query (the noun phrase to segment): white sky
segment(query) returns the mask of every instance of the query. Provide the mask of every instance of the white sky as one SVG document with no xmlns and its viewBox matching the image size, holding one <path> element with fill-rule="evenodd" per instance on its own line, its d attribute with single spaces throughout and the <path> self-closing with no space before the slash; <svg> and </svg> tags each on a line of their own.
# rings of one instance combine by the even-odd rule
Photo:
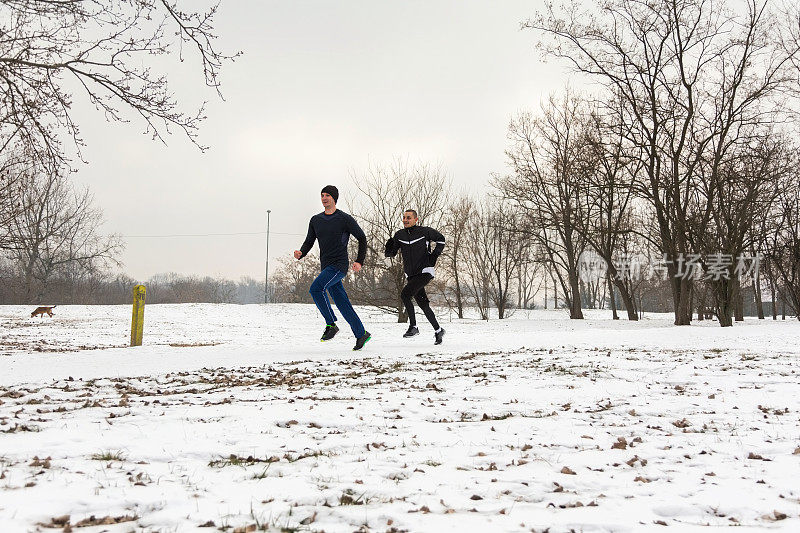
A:
<svg viewBox="0 0 800 533">
<path fill-rule="evenodd" d="M 457 185 L 479 192 L 492 172 L 505 172 L 506 129 L 510 116 L 522 108 L 537 108 L 541 99 L 568 82 L 563 64 L 542 64 L 534 47 L 536 36 L 531 30 L 519 31 L 519 23 L 533 15 L 540 1 L 328 2 L 319 1 L 245 2 L 224 0 L 216 23 L 219 47 L 226 51 L 243 50 L 244 56 L 224 68 L 222 76 L 224 103 L 202 84 L 196 63 L 187 63 L 174 70 L 171 85 L 188 112 L 201 100 L 210 100 L 199 141 L 211 148 L 204 155 L 177 132 L 167 139 L 168 147 L 149 138 L 140 123 L 110 124 L 85 104 L 77 104 L 89 165 L 81 166 L 75 180 L 90 187 L 107 220 L 106 230 L 128 236 L 252 232 L 266 231 L 266 210 L 271 208 L 270 271 L 301 244 L 309 217 L 320 211 L 319 190 L 329 182 L 340 187 L 339 207 L 347 211 L 351 172 L 397 156 L 442 163 Z M 247 275 L 264 279 L 265 235 L 128 238 L 123 270 L 140 280 L 161 272 L 237 277 Z"/>
</svg>

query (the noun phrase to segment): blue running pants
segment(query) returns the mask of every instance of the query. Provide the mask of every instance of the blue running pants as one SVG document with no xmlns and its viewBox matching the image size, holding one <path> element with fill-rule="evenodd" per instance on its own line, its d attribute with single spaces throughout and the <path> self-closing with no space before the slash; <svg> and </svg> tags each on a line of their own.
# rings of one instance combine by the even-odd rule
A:
<svg viewBox="0 0 800 533">
<path fill-rule="evenodd" d="M 334 324 L 337 319 L 334 313 L 328 297 L 329 292 L 341 314 L 349 324 L 354 335 L 358 338 L 365 334 L 365 329 L 360 319 L 356 313 L 342 284 L 345 273 L 333 266 L 327 266 L 320 274 L 311 285 L 309 292 L 312 296 L 315 303 L 327 324 Z"/>
</svg>

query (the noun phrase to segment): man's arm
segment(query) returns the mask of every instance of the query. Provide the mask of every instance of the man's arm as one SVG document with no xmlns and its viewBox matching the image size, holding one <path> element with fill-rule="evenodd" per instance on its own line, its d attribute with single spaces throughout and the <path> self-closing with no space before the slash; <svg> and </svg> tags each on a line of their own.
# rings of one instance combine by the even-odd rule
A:
<svg viewBox="0 0 800 533">
<path fill-rule="evenodd" d="M 313 246 L 316 239 L 316 234 L 314 230 L 312 222 L 310 220 L 309 224 L 307 236 L 300 249 L 300 256 L 296 258 L 299 259 L 306 256 Z"/>
<path fill-rule="evenodd" d="M 397 254 L 400 249 L 400 245 L 398 241 L 394 237 L 390 237 L 386 244 L 385 249 L 385 257 L 393 257 Z"/>
<path fill-rule="evenodd" d="M 445 244 L 445 240 L 443 235 L 438 231 L 432 228 L 428 228 L 428 240 L 434 242 L 435 246 L 434 250 L 430 253 L 430 258 L 432 266 L 435 266 L 437 259 L 444 249 Z"/>
<path fill-rule="evenodd" d="M 358 248 L 357 257 L 354 262 L 363 265 L 365 259 L 367 247 L 367 239 L 365 234 L 356 221 L 352 216 L 348 215 L 347 220 L 348 232 L 358 240 Z"/>
</svg>

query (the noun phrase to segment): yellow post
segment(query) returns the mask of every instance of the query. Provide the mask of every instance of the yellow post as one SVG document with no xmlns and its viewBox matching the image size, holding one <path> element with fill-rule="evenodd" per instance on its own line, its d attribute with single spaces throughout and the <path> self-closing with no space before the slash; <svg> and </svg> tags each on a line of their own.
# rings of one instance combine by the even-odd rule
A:
<svg viewBox="0 0 800 533">
<path fill-rule="evenodd" d="M 146 291 L 146 287 L 143 285 L 138 285 L 133 288 L 133 305 L 132 314 L 131 337 L 130 346 L 141 346 L 143 334 L 144 314 Z"/>
</svg>

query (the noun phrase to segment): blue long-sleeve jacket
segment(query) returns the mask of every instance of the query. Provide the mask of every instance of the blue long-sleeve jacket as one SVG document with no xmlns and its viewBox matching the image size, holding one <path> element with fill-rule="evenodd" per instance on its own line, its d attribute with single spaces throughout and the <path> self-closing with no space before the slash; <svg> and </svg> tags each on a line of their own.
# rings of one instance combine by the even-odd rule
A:
<svg viewBox="0 0 800 533">
<path fill-rule="evenodd" d="M 327 216 L 324 212 L 313 216 L 309 223 L 307 236 L 300 249 L 303 258 L 312 249 L 315 240 L 319 242 L 321 270 L 329 266 L 334 266 L 343 272 L 347 272 L 349 264 L 347 245 L 351 235 L 356 238 L 359 243 L 356 262 L 363 264 L 366 255 L 367 241 L 365 234 L 353 217 L 338 209 L 333 213 Z"/>
</svg>

